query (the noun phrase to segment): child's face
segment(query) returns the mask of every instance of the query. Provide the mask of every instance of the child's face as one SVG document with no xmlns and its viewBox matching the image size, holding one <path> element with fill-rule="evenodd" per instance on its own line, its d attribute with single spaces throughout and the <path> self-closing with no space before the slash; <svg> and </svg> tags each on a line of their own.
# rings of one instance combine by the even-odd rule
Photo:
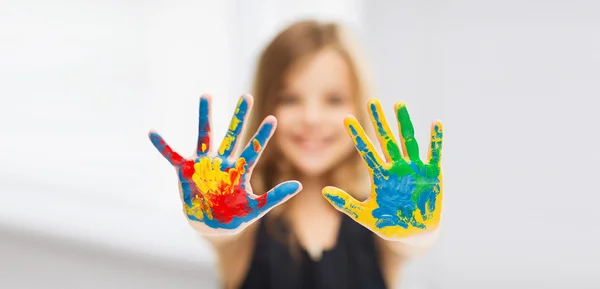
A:
<svg viewBox="0 0 600 289">
<path fill-rule="evenodd" d="M 346 116 L 355 112 L 353 87 L 350 69 L 342 56 L 332 49 L 326 49 L 293 67 L 286 81 L 285 89 L 280 98 L 275 112 L 278 122 L 276 144 L 284 155 L 301 174 L 308 176 L 320 176 L 330 170 L 354 149 L 351 139 L 346 132 L 343 121 Z"/>
</svg>

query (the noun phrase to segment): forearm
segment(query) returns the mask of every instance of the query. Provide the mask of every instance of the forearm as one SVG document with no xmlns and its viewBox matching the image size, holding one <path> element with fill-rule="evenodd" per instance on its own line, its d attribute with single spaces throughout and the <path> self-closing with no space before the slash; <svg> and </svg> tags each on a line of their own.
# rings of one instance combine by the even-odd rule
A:
<svg viewBox="0 0 600 289">
<path fill-rule="evenodd" d="M 218 252 L 222 249 L 228 248 L 229 249 L 236 248 L 240 244 L 247 243 L 250 238 L 254 233 L 255 229 L 255 224 L 252 224 L 240 232 L 235 234 L 204 234 L 198 231 L 198 235 L 205 240 Z"/>
<path fill-rule="evenodd" d="M 246 273 L 251 260 L 255 239 L 255 227 L 251 225 L 238 234 L 232 235 L 202 235 L 202 237 L 210 243 L 215 249 L 218 272 L 220 281 L 222 284 L 223 288 L 238 288 L 242 282 Z"/>
</svg>

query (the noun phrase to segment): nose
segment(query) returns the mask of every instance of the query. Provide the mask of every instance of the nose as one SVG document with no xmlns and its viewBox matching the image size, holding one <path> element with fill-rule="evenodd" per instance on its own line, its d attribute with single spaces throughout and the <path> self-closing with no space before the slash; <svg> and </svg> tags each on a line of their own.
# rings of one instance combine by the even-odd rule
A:
<svg viewBox="0 0 600 289">
<path fill-rule="evenodd" d="M 324 110 L 323 112 L 322 106 L 317 103 L 308 103 L 304 108 L 304 122 L 309 125 L 316 125 L 320 124 L 323 117 Z"/>
</svg>

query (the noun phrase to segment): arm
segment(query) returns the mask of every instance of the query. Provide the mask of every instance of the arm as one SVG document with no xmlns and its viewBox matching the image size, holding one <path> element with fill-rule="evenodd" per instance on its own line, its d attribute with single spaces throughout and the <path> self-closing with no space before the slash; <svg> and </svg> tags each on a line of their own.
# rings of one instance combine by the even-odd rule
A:
<svg viewBox="0 0 600 289">
<path fill-rule="evenodd" d="M 392 241 L 384 239 L 385 238 L 376 237 L 376 243 L 379 250 L 379 259 L 383 276 L 388 288 L 394 288 L 399 283 L 400 273 L 407 262 L 420 256 L 421 256 L 429 250 L 435 242 L 439 234 L 439 228 L 431 232 L 427 232 L 417 236 L 413 236 L 406 238 L 401 241 Z"/>
<path fill-rule="evenodd" d="M 254 223 L 236 235 L 220 236 L 211 236 L 199 235 L 203 238 L 208 241 L 215 250 L 219 279 L 223 288 L 239 288 L 244 280 L 250 265 L 256 238 L 256 223 Z"/>
</svg>

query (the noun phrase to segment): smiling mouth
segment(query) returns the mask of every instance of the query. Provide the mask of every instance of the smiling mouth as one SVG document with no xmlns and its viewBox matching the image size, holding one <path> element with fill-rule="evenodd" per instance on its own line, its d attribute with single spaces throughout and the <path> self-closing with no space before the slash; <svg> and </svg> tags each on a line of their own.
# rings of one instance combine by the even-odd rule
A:
<svg viewBox="0 0 600 289">
<path fill-rule="evenodd" d="M 322 150 L 326 148 L 332 143 L 332 139 L 331 137 L 325 138 L 316 138 L 300 137 L 296 137 L 293 139 L 295 144 L 301 149 L 305 151 L 314 152 Z"/>
</svg>

